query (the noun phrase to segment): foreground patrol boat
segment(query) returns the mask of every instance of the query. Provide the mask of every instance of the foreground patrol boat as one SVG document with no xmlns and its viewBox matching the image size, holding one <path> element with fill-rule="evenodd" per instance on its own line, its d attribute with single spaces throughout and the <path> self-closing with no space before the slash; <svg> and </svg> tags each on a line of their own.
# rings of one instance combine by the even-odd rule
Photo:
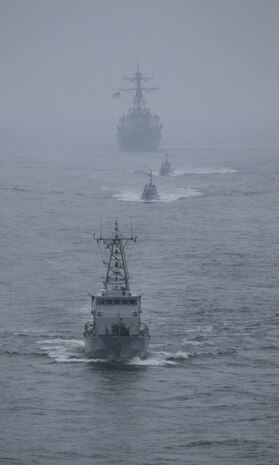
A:
<svg viewBox="0 0 279 465">
<path fill-rule="evenodd" d="M 171 164 L 168 160 L 168 155 L 166 152 L 165 156 L 165 160 L 161 165 L 160 169 L 159 174 L 163 176 L 167 176 L 171 174 L 172 173 L 172 169 Z"/>
<path fill-rule="evenodd" d="M 120 361 L 132 358 L 136 356 L 143 358 L 147 357 L 150 337 L 147 325 L 141 322 L 141 295 L 135 294 L 130 291 L 129 277 L 125 252 L 126 247 L 129 241 L 136 242 L 136 237 L 131 234 L 129 237 L 123 237 L 120 232 L 116 221 L 114 231 L 110 237 L 103 237 L 101 232 L 99 237 L 93 237 L 97 242 L 103 244 L 108 256 L 104 263 L 107 268 L 106 275 L 101 292 L 95 296 L 91 296 L 92 300 L 92 307 L 93 321 L 87 322 L 85 326 L 84 337 L 86 354 L 92 358 L 99 359 L 107 359 L 115 361 Z"/>
<path fill-rule="evenodd" d="M 153 177 L 152 172 L 150 169 L 149 178 L 149 183 L 145 184 L 141 197 L 141 199 L 147 202 L 150 201 L 155 200 L 159 200 L 160 198 L 159 194 L 158 193 L 157 188 L 155 184 L 153 184 Z"/>
<path fill-rule="evenodd" d="M 117 137 L 120 150 L 127 151 L 141 151 L 143 152 L 154 151 L 158 149 L 160 144 L 162 124 L 158 115 L 152 113 L 146 106 L 144 96 L 150 92 L 159 88 L 155 87 L 145 87 L 143 84 L 147 81 L 154 78 L 144 76 L 140 70 L 138 62 L 136 71 L 133 77 L 124 77 L 123 79 L 131 82 L 135 86 L 127 88 L 120 88 L 118 92 L 114 95 L 120 96 L 120 91 L 124 91 L 133 95 L 133 107 L 129 109 L 128 114 L 122 116 L 119 121 L 117 128 Z"/>
</svg>

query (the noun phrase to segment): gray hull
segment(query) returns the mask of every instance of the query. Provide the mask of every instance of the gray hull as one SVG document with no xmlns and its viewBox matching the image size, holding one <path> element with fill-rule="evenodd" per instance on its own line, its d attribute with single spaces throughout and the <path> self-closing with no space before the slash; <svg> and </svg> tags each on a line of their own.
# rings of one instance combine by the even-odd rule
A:
<svg viewBox="0 0 279 465">
<path fill-rule="evenodd" d="M 127 151 L 140 151 L 145 152 L 154 151 L 158 150 L 160 144 L 161 136 L 159 131 L 154 132 L 156 133 L 145 132 L 138 134 L 131 132 L 124 132 L 119 130 L 117 136 L 120 150 Z"/>
<path fill-rule="evenodd" d="M 149 336 L 139 337 L 132 337 L 98 336 L 93 335 L 84 337 L 86 354 L 91 358 L 98 359 L 106 359 L 118 361 L 130 359 L 137 356 L 143 359 L 148 355 Z"/>
</svg>

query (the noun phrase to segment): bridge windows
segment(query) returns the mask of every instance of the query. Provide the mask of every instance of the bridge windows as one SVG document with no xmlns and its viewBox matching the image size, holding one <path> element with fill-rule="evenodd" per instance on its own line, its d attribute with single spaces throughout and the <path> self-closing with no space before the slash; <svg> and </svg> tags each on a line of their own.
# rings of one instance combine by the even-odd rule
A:
<svg viewBox="0 0 279 465">
<path fill-rule="evenodd" d="M 117 299 L 98 297 L 96 301 L 97 305 L 136 305 L 138 301 L 137 302 L 137 298 L 123 299 Z"/>
</svg>

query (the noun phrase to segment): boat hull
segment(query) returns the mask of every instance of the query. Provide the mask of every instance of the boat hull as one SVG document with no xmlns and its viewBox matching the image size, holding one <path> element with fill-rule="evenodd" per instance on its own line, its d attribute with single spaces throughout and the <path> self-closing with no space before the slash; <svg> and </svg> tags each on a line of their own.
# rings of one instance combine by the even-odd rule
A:
<svg viewBox="0 0 279 465">
<path fill-rule="evenodd" d="M 150 336 L 133 336 L 129 337 L 101 336 L 91 335 L 84 337 L 85 345 L 85 352 L 88 357 L 95 359 L 103 359 L 117 361 L 125 360 L 137 357 L 143 359 L 147 357 Z"/>
<path fill-rule="evenodd" d="M 146 202 L 154 200 L 159 200 L 160 198 L 155 185 L 149 186 L 147 186 L 149 185 L 145 186 L 144 190 L 141 196 L 141 199 Z"/>
<path fill-rule="evenodd" d="M 146 152 L 155 151 L 159 149 L 161 137 L 160 133 L 151 134 L 149 133 L 134 134 L 128 133 L 124 134 L 119 132 L 117 136 L 120 150 L 125 151 L 137 151 Z"/>
<path fill-rule="evenodd" d="M 170 166 L 161 166 L 159 173 L 162 176 L 168 176 L 170 175 L 172 171 Z"/>
</svg>

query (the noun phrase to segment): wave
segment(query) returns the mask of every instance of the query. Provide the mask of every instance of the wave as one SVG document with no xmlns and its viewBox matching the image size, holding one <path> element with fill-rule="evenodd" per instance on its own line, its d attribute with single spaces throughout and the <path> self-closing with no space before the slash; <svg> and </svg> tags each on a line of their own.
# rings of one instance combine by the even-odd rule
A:
<svg viewBox="0 0 279 465">
<path fill-rule="evenodd" d="M 221 174 L 219 175 L 226 174 L 234 174 L 238 173 L 238 170 L 230 167 L 216 167 L 214 168 L 191 168 L 182 170 L 182 169 L 178 170 L 174 169 L 170 174 L 169 176 L 175 177 L 176 176 L 180 176 L 192 174 L 197 175 L 214 175 Z M 149 171 L 137 170 L 133 169 L 128 171 L 129 173 L 136 174 L 142 174 L 146 176 L 147 176 L 149 175 Z M 153 176 L 160 176 L 160 174 L 159 170 L 153 170 L 155 169 L 152 170 Z"/>
<path fill-rule="evenodd" d="M 208 350 L 211 344 L 210 340 L 210 336 L 213 330 L 213 325 L 207 325 L 185 330 L 186 334 L 180 340 L 180 346 L 175 351 L 170 348 L 166 349 L 166 344 L 151 344 L 148 357 L 142 360 L 138 357 L 120 363 L 123 365 L 139 367 L 141 366 L 152 367 L 174 366 L 190 358 L 201 357 L 232 356 L 235 352 L 235 348 L 218 349 L 212 352 L 212 348 Z M 36 344 L 39 350 L 26 353 L 26 350 L 4 351 L 7 355 L 43 355 L 48 357 L 58 363 L 66 363 L 103 364 L 112 365 L 116 363 L 106 359 L 93 359 L 86 356 L 84 349 L 84 342 L 82 339 L 70 338 L 63 334 L 43 334 L 39 331 L 34 330 L 22 329 L 24 330 L 11 332 L 14 336 L 23 337 L 29 336 L 36 339 Z"/>
<path fill-rule="evenodd" d="M 189 353 L 181 351 L 177 351 L 177 352 L 173 354 L 171 353 L 164 353 L 164 355 L 168 361 L 182 361 L 188 359 L 189 359 L 190 355 Z"/>
<path fill-rule="evenodd" d="M 0 190 L 5 191 L 9 191 L 11 192 L 22 193 L 24 192 L 31 193 L 35 191 L 29 188 L 20 187 L 16 186 L 12 186 L 14 187 L 1 187 Z"/>
<path fill-rule="evenodd" d="M 66 335 L 64 336 L 68 335 L 68 331 L 66 329 L 65 331 L 61 330 L 57 334 L 53 332 L 47 334 L 42 331 L 43 330 L 37 329 L 39 330 L 33 329 L 22 329 L 20 330 L 9 330 L 3 333 L 4 334 L 11 335 L 19 338 L 23 338 L 27 337 L 32 338 L 37 338 L 39 337 L 47 339 L 60 338 L 62 339 L 63 332 Z"/>
<path fill-rule="evenodd" d="M 213 327 L 212 325 L 208 325 L 208 326 L 201 327 L 203 326 L 198 326 L 195 328 L 185 329 L 185 332 L 190 333 L 204 332 L 206 333 L 211 332 L 213 331 Z"/>
<path fill-rule="evenodd" d="M 80 362 L 88 362 L 89 360 L 82 357 L 83 353 L 84 344 L 82 340 L 72 339 L 65 339 L 57 338 L 55 339 L 42 339 L 37 342 L 41 351 L 45 352 L 48 356 L 58 362 L 66 362 L 73 361 L 77 363 Z"/>
<path fill-rule="evenodd" d="M 223 167 L 221 168 L 197 168 L 189 169 L 185 171 L 179 171 L 175 170 L 172 174 L 172 176 L 191 175 L 189 174 L 200 175 L 214 175 L 221 174 L 219 175 L 226 174 L 235 174 L 239 172 L 236 169 Z"/>
<path fill-rule="evenodd" d="M 199 346 L 204 344 L 204 342 L 203 342 L 197 338 L 183 338 L 182 340 L 182 344 L 185 345 L 195 345 Z"/>
<path fill-rule="evenodd" d="M 138 357 L 134 357 L 134 358 L 126 362 L 128 365 L 139 366 L 172 366 L 177 365 L 177 362 L 185 360 L 189 358 L 189 354 L 185 352 L 179 351 L 175 353 L 165 352 L 151 352 L 147 358 L 142 360 Z"/>
<path fill-rule="evenodd" d="M 148 176 L 150 171 L 150 170 L 148 171 L 136 169 L 132 169 L 128 170 L 128 173 L 139 174 L 146 176 Z M 155 172 L 157 171 L 152 170 L 153 175 L 156 175 L 156 172 L 158 176 L 159 172 L 160 171 Z"/>
<path fill-rule="evenodd" d="M 57 338 L 52 340 L 46 339 L 38 340 L 37 343 L 41 351 L 48 355 L 48 357 L 54 360 L 58 363 L 82 363 L 89 364 L 87 363 L 102 364 L 115 364 L 111 360 L 103 359 L 92 359 L 85 356 L 84 351 L 84 341 L 77 339 L 65 339 Z M 142 360 L 138 356 L 126 361 L 120 363 L 129 366 L 172 366 L 189 358 L 189 354 L 183 351 L 178 351 L 173 353 L 161 351 L 156 352 L 150 351 L 150 352 L 147 358 Z"/>
</svg>

